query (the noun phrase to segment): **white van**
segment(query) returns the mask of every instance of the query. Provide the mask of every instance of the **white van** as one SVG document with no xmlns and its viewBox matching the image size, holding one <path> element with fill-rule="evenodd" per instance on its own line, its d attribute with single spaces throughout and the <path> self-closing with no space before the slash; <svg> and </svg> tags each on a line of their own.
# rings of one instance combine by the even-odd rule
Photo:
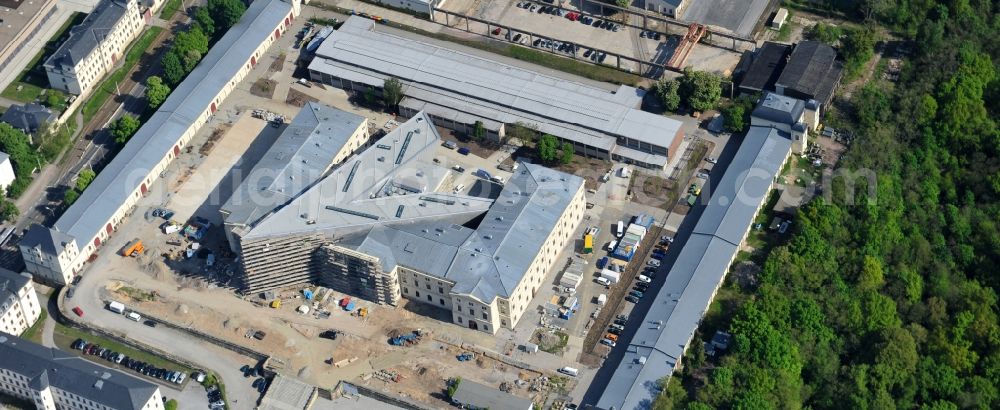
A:
<svg viewBox="0 0 1000 410">
<path fill-rule="evenodd" d="M 609 252 L 614 250 L 618 242 L 619 241 L 613 240 L 607 244 L 607 249 Z"/>
<path fill-rule="evenodd" d="M 624 235 L 624 224 L 621 220 L 617 222 L 616 229 L 616 236 L 621 237 Z"/>
<path fill-rule="evenodd" d="M 558 370 L 561 373 L 569 375 L 574 377 L 578 376 L 579 369 L 571 367 L 566 366 L 568 367 L 563 367 Z"/>
<path fill-rule="evenodd" d="M 453 193 L 457 194 L 466 188 L 464 184 L 459 184 L 455 186 L 453 190 Z"/>
<path fill-rule="evenodd" d="M 108 305 L 108 309 L 113 312 L 120 314 L 124 314 L 125 309 L 125 305 L 119 302 L 115 301 L 111 301 Z"/>
<path fill-rule="evenodd" d="M 126 315 L 127 318 L 136 322 L 140 322 L 142 320 L 142 316 L 135 312 L 131 312 Z"/>
</svg>

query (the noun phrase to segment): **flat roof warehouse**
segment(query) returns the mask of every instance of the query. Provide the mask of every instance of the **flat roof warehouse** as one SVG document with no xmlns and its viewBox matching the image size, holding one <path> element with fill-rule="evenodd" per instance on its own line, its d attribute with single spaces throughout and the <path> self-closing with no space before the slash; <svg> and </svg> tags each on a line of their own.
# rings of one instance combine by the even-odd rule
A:
<svg viewBox="0 0 1000 410">
<path fill-rule="evenodd" d="M 456 50 L 379 31 L 370 20 L 353 17 L 324 41 L 317 51 L 317 57 L 309 66 L 313 80 L 330 83 L 341 79 L 374 87 L 381 87 L 385 78 L 396 77 L 405 83 L 404 94 L 410 99 L 435 106 L 427 111 L 453 110 L 507 124 L 523 122 L 538 126 L 540 130 L 587 146 L 600 147 L 609 156 L 617 155 L 635 161 L 654 161 L 656 166 L 662 167 L 667 163 L 668 148 L 673 146 L 681 132 L 681 122 L 639 110 L 644 91 L 622 85 L 613 93 L 590 85 L 551 76 Z M 652 154 L 660 158 L 652 158 L 634 153 Z M 415 103 L 404 101 L 402 105 Z"/>
</svg>

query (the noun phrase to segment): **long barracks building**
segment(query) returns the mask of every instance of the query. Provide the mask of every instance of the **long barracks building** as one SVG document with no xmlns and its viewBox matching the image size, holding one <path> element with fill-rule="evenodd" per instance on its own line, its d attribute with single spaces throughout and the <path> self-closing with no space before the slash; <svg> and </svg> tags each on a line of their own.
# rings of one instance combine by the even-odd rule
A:
<svg viewBox="0 0 1000 410">
<path fill-rule="evenodd" d="M 437 125 L 462 132 L 470 132 L 477 120 L 483 123 L 490 139 L 504 138 L 508 124 L 524 123 L 573 144 L 577 154 L 618 161 L 653 169 L 663 169 L 683 139 L 682 122 L 639 110 L 644 91 L 623 85 L 613 89 L 561 78 L 439 45 L 396 35 L 366 19 L 351 17 L 322 43 L 309 67 L 312 80 L 350 91 L 365 92 L 371 88 L 380 94 L 386 78 L 397 78 L 402 82 L 404 97 L 400 104 L 400 114 L 406 117 L 425 111 Z"/>
<path fill-rule="evenodd" d="M 82 268 L 86 260 L 106 241 L 158 177 L 216 111 L 222 102 L 251 70 L 272 43 L 286 31 L 300 11 L 300 0 L 255 0 L 249 7 L 239 22 L 227 31 L 197 66 L 97 177 L 74 204 L 62 215 L 51 229 L 37 224 L 30 227 L 19 245 L 28 271 L 38 280 L 57 285 L 69 283 Z"/>
</svg>

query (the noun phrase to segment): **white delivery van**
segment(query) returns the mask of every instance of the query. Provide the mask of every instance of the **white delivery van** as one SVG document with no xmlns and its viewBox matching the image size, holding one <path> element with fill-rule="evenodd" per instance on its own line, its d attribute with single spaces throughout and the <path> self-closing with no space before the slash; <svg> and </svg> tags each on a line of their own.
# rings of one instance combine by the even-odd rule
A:
<svg viewBox="0 0 1000 410">
<path fill-rule="evenodd" d="M 142 316 L 135 312 L 131 312 L 126 315 L 127 318 L 136 322 L 140 322 L 142 320 Z"/>
<path fill-rule="evenodd" d="M 607 245 L 607 250 L 610 252 L 614 250 L 617 245 L 618 241 L 614 240 L 611 240 Z"/>
<path fill-rule="evenodd" d="M 124 314 L 125 309 L 125 305 L 119 302 L 115 301 L 111 301 L 108 306 L 108 309 L 116 313 L 120 314 Z"/>
<path fill-rule="evenodd" d="M 600 306 L 602 306 L 606 304 L 607 300 L 607 295 L 605 294 L 600 294 L 597 299 L 597 304 Z"/>
<path fill-rule="evenodd" d="M 561 373 L 576 377 L 577 376 L 579 371 L 577 368 L 570 367 L 566 366 L 568 367 L 563 367 L 558 370 Z"/>
<path fill-rule="evenodd" d="M 616 236 L 621 238 L 624 234 L 624 225 L 623 221 L 618 221 L 616 227 Z"/>
</svg>

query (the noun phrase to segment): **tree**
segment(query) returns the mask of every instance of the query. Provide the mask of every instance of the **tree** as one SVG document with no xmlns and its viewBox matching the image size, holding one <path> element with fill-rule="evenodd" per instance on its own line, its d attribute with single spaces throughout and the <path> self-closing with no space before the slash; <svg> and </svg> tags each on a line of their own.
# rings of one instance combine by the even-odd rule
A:
<svg viewBox="0 0 1000 410">
<path fill-rule="evenodd" d="M 461 377 L 456 377 L 448 381 L 447 394 L 449 398 L 453 398 L 453 397 L 462 381 Z"/>
<path fill-rule="evenodd" d="M 746 118 L 747 114 L 743 105 L 739 104 L 734 104 L 722 109 L 721 112 L 723 116 L 725 129 L 732 133 L 738 133 L 743 131 L 747 128 Z"/>
<path fill-rule="evenodd" d="M 475 140 L 482 140 L 486 134 L 486 130 L 482 121 L 477 120 L 474 125 L 473 129 L 472 136 Z"/>
<path fill-rule="evenodd" d="M 50 108 L 55 108 L 57 109 L 62 107 L 65 101 L 65 95 L 57 90 L 50 89 L 47 93 L 45 105 Z"/>
<path fill-rule="evenodd" d="M 171 49 L 181 55 L 187 54 L 189 50 L 194 50 L 198 51 L 199 55 L 204 55 L 209 50 L 209 42 L 208 38 L 202 30 L 198 26 L 194 26 L 187 31 L 180 33 L 176 35 Z"/>
<path fill-rule="evenodd" d="M 197 25 L 206 36 L 210 37 L 215 34 L 215 23 L 210 14 L 209 10 L 205 7 L 199 7 L 195 9 L 194 20 Z"/>
<path fill-rule="evenodd" d="M 33 177 L 32 172 L 40 166 L 41 159 L 38 155 L 36 150 L 29 144 L 27 135 L 20 130 L 14 128 L 8 124 L 0 122 L 0 150 L 8 154 L 12 163 L 15 175 L 15 180 L 7 189 L 8 196 L 16 198 L 24 191 L 30 183 Z"/>
<path fill-rule="evenodd" d="M 173 50 L 166 52 L 161 60 L 161 64 L 163 68 L 164 76 L 170 86 L 175 86 L 181 82 L 185 76 L 186 72 L 179 56 Z"/>
<path fill-rule="evenodd" d="M 80 196 L 80 192 L 74 189 L 67 189 L 64 194 L 63 204 L 67 207 L 73 204 Z"/>
<path fill-rule="evenodd" d="M 714 109 L 721 97 L 721 79 L 714 74 L 707 72 L 697 71 L 687 68 L 679 81 L 679 93 L 683 101 L 694 110 L 703 111 Z"/>
<path fill-rule="evenodd" d="M 207 5 L 208 10 L 215 24 L 216 30 L 225 31 L 237 23 L 246 10 L 246 4 L 241 0 L 208 0 Z"/>
<path fill-rule="evenodd" d="M 178 404 L 177 400 L 173 399 L 169 399 L 164 405 L 165 410 L 177 410 L 178 408 Z"/>
<path fill-rule="evenodd" d="M 512 124 L 507 124 L 505 128 L 505 138 L 508 140 L 516 140 L 521 143 L 524 144 L 534 140 L 537 136 L 538 132 L 536 127 L 530 124 L 520 122 Z"/>
<path fill-rule="evenodd" d="M 654 91 L 666 111 L 675 111 L 679 108 L 681 100 L 680 96 L 678 92 L 679 86 L 679 82 L 672 80 L 665 80 L 657 82 L 654 86 Z"/>
<path fill-rule="evenodd" d="M 137 117 L 130 114 L 125 114 L 113 123 L 111 128 L 111 132 L 114 137 L 116 142 L 120 144 L 124 144 L 137 132 L 140 127 L 140 123 Z"/>
<path fill-rule="evenodd" d="M 163 83 L 163 80 L 157 76 L 151 76 L 147 78 L 146 85 L 146 96 L 149 106 L 154 109 L 158 108 L 166 99 L 169 95 L 171 91 L 170 87 Z"/>
<path fill-rule="evenodd" d="M 627 8 L 632 4 L 632 0 L 615 0 L 616 5 L 619 7 L 623 8 Z"/>
<path fill-rule="evenodd" d="M 391 77 L 385 80 L 383 86 L 383 97 L 385 105 L 389 109 L 396 109 L 403 97 L 402 84 L 397 78 Z"/>
<path fill-rule="evenodd" d="M 558 140 L 553 135 L 545 134 L 539 139 L 536 145 L 536 153 L 543 162 L 551 162 L 557 159 L 557 151 L 559 144 Z"/>
<path fill-rule="evenodd" d="M 84 191 L 96 177 L 96 173 L 92 169 L 88 168 L 81 171 L 78 175 L 75 185 L 76 190 L 80 191 Z"/>
<path fill-rule="evenodd" d="M 560 160 L 563 165 L 568 164 L 572 162 L 575 151 L 573 144 L 569 142 L 564 141 L 561 146 L 561 156 Z"/>
<path fill-rule="evenodd" d="M 376 103 L 376 98 L 374 89 L 372 87 L 368 87 L 363 93 L 363 97 L 366 104 L 370 107 L 374 107 Z"/>
<path fill-rule="evenodd" d="M 0 192 L 0 222 L 14 222 L 19 214 L 19 210 L 15 203 L 5 198 L 2 192 Z"/>
<path fill-rule="evenodd" d="M 189 73 L 194 70 L 194 69 L 200 61 L 203 55 L 197 50 L 191 49 L 185 52 L 182 59 L 183 67 L 185 74 Z"/>
</svg>

